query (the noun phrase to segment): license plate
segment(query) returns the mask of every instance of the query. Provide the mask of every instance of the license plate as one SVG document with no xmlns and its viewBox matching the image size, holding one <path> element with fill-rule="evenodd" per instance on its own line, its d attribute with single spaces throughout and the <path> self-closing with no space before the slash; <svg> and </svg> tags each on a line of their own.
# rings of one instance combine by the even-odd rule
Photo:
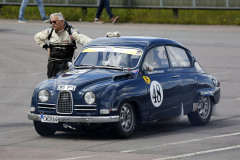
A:
<svg viewBox="0 0 240 160">
<path fill-rule="evenodd" d="M 46 115 L 41 115 L 41 122 L 54 123 L 58 123 L 58 116 Z"/>
</svg>

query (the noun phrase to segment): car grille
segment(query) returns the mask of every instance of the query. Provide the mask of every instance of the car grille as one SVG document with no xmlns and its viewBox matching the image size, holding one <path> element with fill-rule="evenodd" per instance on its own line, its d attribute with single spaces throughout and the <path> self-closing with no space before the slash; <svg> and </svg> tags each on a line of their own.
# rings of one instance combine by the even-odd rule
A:
<svg viewBox="0 0 240 160">
<path fill-rule="evenodd" d="M 57 108 L 57 113 L 64 114 L 71 114 L 73 111 L 73 107 L 72 96 L 71 92 L 67 91 L 61 91 L 59 94 Z"/>
<path fill-rule="evenodd" d="M 98 110 L 97 109 L 96 105 L 75 105 L 75 109 L 74 110 L 78 113 L 94 113 Z"/>
<path fill-rule="evenodd" d="M 56 106 L 55 108 L 56 105 L 54 104 L 42 103 L 38 103 L 38 107 L 40 111 L 40 112 L 47 111 L 55 111 Z"/>
</svg>

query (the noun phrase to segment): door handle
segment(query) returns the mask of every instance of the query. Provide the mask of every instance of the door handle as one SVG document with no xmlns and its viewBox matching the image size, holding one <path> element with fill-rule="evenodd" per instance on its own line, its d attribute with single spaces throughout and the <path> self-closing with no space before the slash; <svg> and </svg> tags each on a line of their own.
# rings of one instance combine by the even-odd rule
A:
<svg viewBox="0 0 240 160">
<path fill-rule="evenodd" d="M 181 75 L 176 75 L 171 78 L 179 78 L 180 76 Z"/>
</svg>

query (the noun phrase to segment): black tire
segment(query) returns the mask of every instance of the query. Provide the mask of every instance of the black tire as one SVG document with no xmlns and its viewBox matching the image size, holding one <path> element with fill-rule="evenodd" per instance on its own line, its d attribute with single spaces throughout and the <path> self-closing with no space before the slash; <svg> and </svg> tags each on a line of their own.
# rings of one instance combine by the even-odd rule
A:
<svg viewBox="0 0 240 160">
<path fill-rule="evenodd" d="M 50 136 L 55 135 L 53 134 L 57 131 L 53 129 L 52 129 L 49 124 L 40 122 L 38 121 L 34 121 L 34 126 L 37 133 L 42 136 Z"/>
<path fill-rule="evenodd" d="M 136 123 L 136 115 L 135 110 L 132 104 L 128 103 L 125 103 L 120 107 L 119 111 L 119 115 L 120 117 L 119 122 L 114 123 L 112 124 L 112 128 L 115 132 L 116 136 L 120 138 L 127 138 L 131 136 L 135 129 Z"/>
<path fill-rule="evenodd" d="M 190 112 L 192 113 L 188 114 L 188 118 L 191 124 L 194 125 L 198 126 L 205 125 L 208 123 L 211 117 L 212 113 L 212 102 L 210 98 L 211 97 L 203 97 L 199 100 L 197 110 L 194 112 Z"/>
</svg>

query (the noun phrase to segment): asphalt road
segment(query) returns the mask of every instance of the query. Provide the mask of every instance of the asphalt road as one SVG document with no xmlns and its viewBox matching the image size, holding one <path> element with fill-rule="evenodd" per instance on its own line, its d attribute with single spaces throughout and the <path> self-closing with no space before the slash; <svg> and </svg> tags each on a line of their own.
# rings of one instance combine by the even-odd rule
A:
<svg viewBox="0 0 240 160">
<path fill-rule="evenodd" d="M 81 32 L 92 38 L 105 36 L 107 32 L 119 31 L 123 35 L 133 35 L 154 36 L 168 38 L 179 41 L 192 51 L 193 54 L 207 72 L 219 78 L 221 82 L 221 100 L 217 107 L 217 115 L 213 117 L 208 125 L 199 127 L 194 127 L 190 125 L 186 117 L 181 121 L 164 121 L 156 123 L 150 123 L 139 126 L 131 138 L 123 140 L 121 139 L 115 139 L 110 130 L 107 129 L 92 133 L 76 132 L 70 133 L 58 132 L 54 137 L 48 138 L 44 138 L 38 135 L 35 131 L 32 122 L 27 119 L 27 113 L 30 109 L 31 95 L 36 85 L 41 81 L 47 78 L 46 74 L 47 56 L 46 52 L 35 43 L 33 36 L 38 32 L 43 30 L 49 26 L 38 21 L 32 21 L 26 24 L 20 24 L 15 20 L 0 20 L 0 154 L 1 160 L 14 160 L 19 159 L 30 160 L 34 159 L 49 160 L 77 160 L 81 159 L 92 160 L 166 160 L 170 159 L 199 160 L 238 160 L 240 156 L 240 89 L 239 82 L 240 76 L 239 72 L 240 68 L 240 30 L 239 26 L 206 26 L 184 25 L 137 24 L 118 24 L 114 25 L 110 24 L 97 24 L 82 22 L 72 22 L 71 24 Z M 82 48 L 78 45 L 78 51 Z"/>
</svg>

